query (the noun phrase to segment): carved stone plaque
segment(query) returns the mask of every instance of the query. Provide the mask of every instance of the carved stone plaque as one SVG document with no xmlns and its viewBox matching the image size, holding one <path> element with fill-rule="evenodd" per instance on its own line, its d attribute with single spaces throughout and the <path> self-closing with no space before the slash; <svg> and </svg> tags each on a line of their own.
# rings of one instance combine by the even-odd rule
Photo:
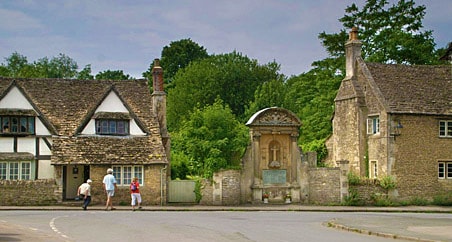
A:
<svg viewBox="0 0 452 242">
<path fill-rule="evenodd" d="M 263 181 L 264 185 L 275 184 L 285 184 L 286 182 L 286 170 L 263 170 Z"/>
</svg>

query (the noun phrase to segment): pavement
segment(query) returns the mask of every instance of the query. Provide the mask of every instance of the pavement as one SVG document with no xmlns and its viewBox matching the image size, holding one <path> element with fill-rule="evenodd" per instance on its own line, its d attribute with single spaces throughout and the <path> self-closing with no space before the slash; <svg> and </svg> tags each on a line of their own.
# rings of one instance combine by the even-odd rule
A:
<svg viewBox="0 0 452 242">
<path fill-rule="evenodd" d="M 332 228 L 376 236 L 412 241 L 423 241 L 427 242 L 438 241 L 452 241 L 452 220 L 450 217 L 440 216 L 429 218 L 421 218 L 401 216 L 380 216 L 373 214 L 370 216 L 362 216 L 358 218 L 340 218 L 329 221 L 325 221 L 324 225 Z M 379 207 L 326 206 L 314 206 L 294 204 L 260 205 L 220 206 L 188 205 L 148 206 L 143 206 L 141 211 L 238 211 L 279 211 L 322 212 L 362 212 L 377 213 L 381 212 L 390 213 L 419 213 L 452 214 L 452 207 L 430 206 Z M 60 206 L 0 206 L 0 212 L 6 210 L 82 210 L 81 206 L 69 205 L 62 205 Z M 131 211 L 131 206 L 116 206 L 116 211 Z M 89 206 L 87 210 L 95 210 L 104 211 L 104 206 Z M 5 224 L 0 224 L 0 230 L 6 229 Z"/>
</svg>

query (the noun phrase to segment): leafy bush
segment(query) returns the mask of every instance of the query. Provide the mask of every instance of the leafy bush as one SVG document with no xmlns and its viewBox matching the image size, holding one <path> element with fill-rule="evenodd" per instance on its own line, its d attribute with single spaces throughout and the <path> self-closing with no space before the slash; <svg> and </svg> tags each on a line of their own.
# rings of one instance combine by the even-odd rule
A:
<svg viewBox="0 0 452 242">
<path fill-rule="evenodd" d="M 432 202 L 434 205 L 443 206 L 452 206 L 452 193 L 446 193 L 448 194 L 439 195 L 434 197 Z"/>
<path fill-rule="evenodd" d="M 396 188 L 397 185 L 395 177 L 388 175 L 383 177 L 382 177 L 380 181 L 380 186 L 385 189 L 388 190 Z"/>
<path fill-rule="evenodd" d="M 357 174 L 353 172 L 350 172 L 347 174 L 349 185 L 357 185 L 361 184 L 361 177 Z"/>
</svg>

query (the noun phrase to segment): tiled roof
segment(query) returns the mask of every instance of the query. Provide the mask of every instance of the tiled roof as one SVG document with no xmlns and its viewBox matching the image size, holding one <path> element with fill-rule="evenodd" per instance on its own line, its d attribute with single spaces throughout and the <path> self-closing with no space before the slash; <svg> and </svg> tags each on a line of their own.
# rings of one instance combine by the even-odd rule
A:
<svg viewBox="0 0 452 242">
<path fill-rule="evenodd" d="M 69 162 L 82 163 L 86 162 L 105 163 L 120 162 L 120 159 L 137 158 L 133 160 L 138 163 L 161 162 L 166 159 L 158 124 L 157 118 L 152 112 L 152 99 L 147 80 L 123 80 L 119 81 L 107 80 L 79 80 L 57 79 L 36 79 L 4 78 L 0 77 L 0 98 L 4 96 L 11 85 L 15 85 L 30 99 L 29 101 L 35 105 L 35 109 L 47 120 L 49 127 L 54 134 L 53 143 L 52 164 Z M 138 118 L 137 123 L 150 135 L 143 137 L 131 137 L 127 138 L 90 136 L 91 137 L 79 136 L 77 133 L 85 122 L 90 119 L 96 109 L 110 91 L 115 91 L 128 109 L 132 118 Z"/>
<path fill-rule="evenodd" d="M 444 115 L 452 115 L 452 65 L 422 65 L 414 66 L 390 64 L 365 63 L 389 108 L 388 112 L 397 113 L 433 114 Z"/>
</svg>

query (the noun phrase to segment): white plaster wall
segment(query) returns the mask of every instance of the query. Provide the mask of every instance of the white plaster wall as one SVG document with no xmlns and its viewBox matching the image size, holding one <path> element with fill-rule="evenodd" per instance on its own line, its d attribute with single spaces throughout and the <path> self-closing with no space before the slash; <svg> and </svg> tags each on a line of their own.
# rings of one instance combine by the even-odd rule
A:
<svg viewBox="0 0 452 242">
<path fill-rule="evenodd" d="M 0 101 L 0 108 L 17 109 L 33 109 L 33 108 L 28 101 L 22 94 L 17 87 L 13 87 L 7 95 L 1 100 Z"/>
<path fill-rule="evenodd" d="M 125 107 L 119 98 L 114 92 L 110 92 L 110 93 L 102 103 L 97 109 L 96 112 L 128 112 L 127 108 Z"/>
<path fill-rule="evenodd" d="M 39 145 L 39 153 L 42 155 L 52 155 L 51 149 L 50 149 L 42 138 L 40 138 L 39 141 L 40 142 Z M 52 146 L 52 142 L 53 143 L 51 138 L 47 138 L 47 139 Z"/>
<path fill-rule="evenodd" d="M 54 175 L 54 168 L 51 164 L 51 161 L 49 160 L 40 160 L 38 164 L 39 168 L 38 169 L 38 175 L 37 179 L 50 179 L 55 178 Z"/>
<path fill-rule="evenodd" d="M 36 154 L 36 151 L 35 146 L 36 148 L 35 142 L 35 138 L 33 137 L 26 137 L 22 138 L 18 138 L 17 141 L 17 151 L 20 152 L 27 152 L 32 154 Z"/>
<path fill-rule="evenodd" d="M 0 152 L 13 152 L 14 150 L 13 142 L 14 142 L 13 138 L 11 137 L 3 137 L 1 138 L 0 139 Z"/>
<path fill-rule="evenodd" d="M 35 131 L 36 135 L 51 135 L 49 131 L 44 125 L 38 117 L 36 117 L 35 120 Z"/>
</svg>

